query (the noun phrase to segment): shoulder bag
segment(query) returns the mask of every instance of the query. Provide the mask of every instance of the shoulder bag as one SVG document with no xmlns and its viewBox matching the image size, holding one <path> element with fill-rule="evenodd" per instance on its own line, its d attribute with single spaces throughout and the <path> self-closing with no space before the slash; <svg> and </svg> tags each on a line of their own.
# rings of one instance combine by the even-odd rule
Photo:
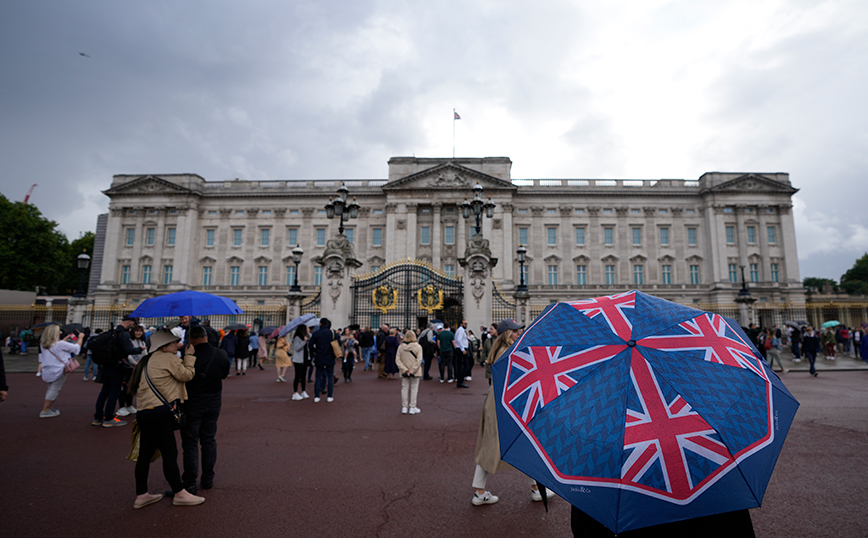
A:
<svg viewBox="0 0 868 538">
<path fill-rule="evenodd" d="M 64 363 L 50 348 L 49 351 L 56 359 L 64 364 L 63 374 L 69 374 L 75 371 L 81 364 L 73 357 L 67 362 Z"/>
<path fill-rule="evenodd" d="M 149 387 L 152 391 L 162 403 L 164 405 L 170 410 L 173 416 L 173 429 L 178 431 L 185 421 L 185 416 L 181 408 L 179 399 L 170 403 L 156 388 L 151 381 L 148 374 L 148 365 L 145 365 L 144 370 L 145 379 Z"/>
<path fill-rule="evenodd" d="M 330 342 L 334 354 L 336 359 L 342 358 L 343 354 L 340 344 L 339 337 L 337 333 L 333 332 L 334 339 Z"/>
</svg>

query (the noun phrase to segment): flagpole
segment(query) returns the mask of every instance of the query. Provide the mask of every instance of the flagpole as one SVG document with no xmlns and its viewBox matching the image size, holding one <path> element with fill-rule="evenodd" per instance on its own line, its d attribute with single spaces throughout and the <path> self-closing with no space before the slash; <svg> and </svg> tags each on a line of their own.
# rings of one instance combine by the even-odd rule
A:
<svg viewBox="0 0 868 538">
<path fill-rule="evenodd" d="M 453 107 L 453 160 L 455 157 L 455 131 L 456 111 Z"/>
</svg>

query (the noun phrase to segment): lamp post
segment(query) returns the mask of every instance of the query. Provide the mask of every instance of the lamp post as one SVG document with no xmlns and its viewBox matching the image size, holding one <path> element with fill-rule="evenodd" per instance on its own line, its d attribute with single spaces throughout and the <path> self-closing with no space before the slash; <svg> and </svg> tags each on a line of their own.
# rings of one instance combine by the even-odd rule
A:
<svg viewBox="0 0 868 538">
<path fill-rule="evenodd" d="M 517 292 L 527 292 L 528 290 L 527 285 L 524 279 L 524 272 L 523 268 L 526 261 L 526 257 L 527 249 L 524 245 L 520 245 L 517 250 L 518 261 L 520 266 L 520 282 L 517 288 Z"/>
<path fill-rule="evenodd" d="M 78 288 L 74 296 L 75 297 L 83 298 L 87 296 L 84 290 L 84 272 L 88 269 L 91 259 L 91 257 L 84 252 L 77 256 L 77 264 L 80 274 Z"/>
<path fill-rule="evenodd" d="M 298 243 L 292 251 L 292 259 L 295 265 L 294 282 L 290 288 L 290 292 L 300 292 L 302 291 L 299 285 L 298 274 L 298 268 L 303 256 L 303 250 Z"/>
<path fill-rule="evenodd" d="M 471 202 L 465 198 L 464 202 L 461 204 L 462 216 L 466 219 L 470 218 L 471 212 L 475 217 L 475 234 L 481 234 L 481 219 L 484 211 L 486 218 L 493 218 L 495 205 L 492 203 L 490 197 L 487 202 L 483 202 L 482 195 L 483 188 L 478 182 L 473 189 L 473 198 Z"/>
<path fill-rule="evenodd" d="M 344 182 L 339 189 L 337 198 L 330 198 L 329 203 L 325 206 L 327 219 L 332 219 L 337 216 L 340 220 L 339 229 L 339 235 L 343 235 L 344 231 L 343 224 L 350 219 L 357 218 L 360 207 L 356 202 L 355 196 L 351 202 L 347 202 L 348 189 L 346 188 Z"/>
</svg>

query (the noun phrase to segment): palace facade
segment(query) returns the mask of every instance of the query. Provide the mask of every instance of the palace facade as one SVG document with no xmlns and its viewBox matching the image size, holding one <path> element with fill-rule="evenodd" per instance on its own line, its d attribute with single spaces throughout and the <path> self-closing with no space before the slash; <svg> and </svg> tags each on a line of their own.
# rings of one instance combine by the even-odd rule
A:
<svg viewBox="0 0 868 538">
<path fill-rule="evenodd" d="M 418 260 L 448 274 L 463 276 L 461 261 L 476 220 L 462 218 L 461 203 L 473 197 L 473 186 L 481 185 L 484 199 L 494 204 L 493 218 L 482 217 L 482 233 L 497 261 L 490 277 L 506 297 L 520 284 L 520 267 L 515 250 L 522 244 L 528 249 L 523 275 L 533 304 L 598 296 L 635 288 L 686 305 L 730 305 L 742 287 L 742 270 L 753 297 L 760 302 L 804 304 L 805 297 L 799 273 L 791 198 L 795 192 L 786 173 L 706 173 L 697 179 L 620 180 L 602 179 L 512 179 L 510 158 L 431 158 L 395 157 L 389 160 L 387 179 L 329 180 L 240 180 L 208 181 L 195 174 L 116 175 L 105 194 L 112 199 L 96 244 L 103 244 L 98 284 L 89 293 L 97 305 L 136 304 L 148 297 L 189 288 L 228 296 L 240 304 L 280 305 L 296 274 L 291 250 L 299 244 L 305 252 L 297 274 L 302 289 L 313 296 L 322 284 L 324 266 L 315 263 L 338 232 L 339 219 L 328 220 L 325 207 L 343 183 L 360 207 L 358 217 L 343 224 L 360 265 L 354 275 L 369 274 L 400 260 Z"/>
</svg>

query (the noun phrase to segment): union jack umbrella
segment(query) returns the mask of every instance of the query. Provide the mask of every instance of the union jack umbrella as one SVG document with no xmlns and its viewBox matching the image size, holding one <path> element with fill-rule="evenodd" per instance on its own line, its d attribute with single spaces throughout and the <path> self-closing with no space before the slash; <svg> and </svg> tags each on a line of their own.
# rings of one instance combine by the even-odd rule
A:
<svg viewBox="0 0 868 538">
<path fill-rule="evenodd" d="M 529 475 L 616 533 L 659 524 L 759 506 L 786 435 L 799 404 L 765 362 L 736 322 L 725 317 L 676 304 L 634 290 L 616 295 L 549 305 L 492 368 L 502 459 Z"/>
</svg>

